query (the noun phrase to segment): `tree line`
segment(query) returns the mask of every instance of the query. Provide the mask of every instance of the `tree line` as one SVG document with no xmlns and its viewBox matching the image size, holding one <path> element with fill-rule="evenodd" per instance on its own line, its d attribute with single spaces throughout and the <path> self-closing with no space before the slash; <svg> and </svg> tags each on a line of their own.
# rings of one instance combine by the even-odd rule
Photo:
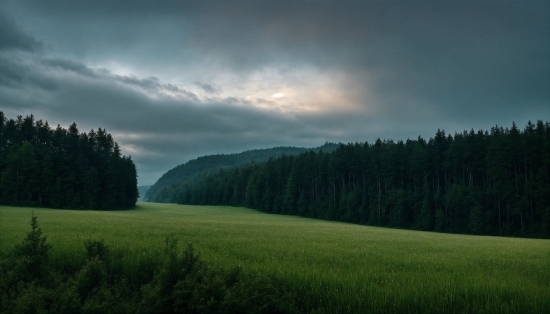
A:
<svg viewBox="0 0 550 314">
<path fill-rule="evenodd" d="M 35 119 L 33 115 L 19 116 L 15 119 L 7 119 L 0 110 L 0 204 L 9 205 L 42 206 L 58 208 L 87 209 L 119 209 L 134 207 L 138 196 L 137 183 L 137 171 L 131 157 L 122 156 L 118 145 L 104 129 L 92 130 L 87 133 L 79 131 L 75 122 L 67 130 L 61 127 L 51 128 L 48 123 Z"/>
<path fill-rule="evenodd" d="M 227 169 L 252 163 L 261 163 L 273 158 L 292 155 L 296 155 L 311 150 L 315 151 L 322 150 L 326 152 L 335 150 L 339 145 L 332 143 L 326 143 L 322 146 L 317 148 L 283 147 L 276 147 L 268 149 L 259 149 L 246 151 L 238 154 L 227 154 L 203 156 L 176 167 L 165 173 L 144 195 L 145 201 L 171 203 L 176 202 L 176 191 L 178 191 L 188 183 L 196 181 L 209 174 L 218 172 L 221 169 Z"/>
<path fill-rule="evenodd" d="M 220 171 L 197 182 L 188 184 L 177 192 L 175 197 L 180 204 L 222 205 L 245 206 L 269 213 L 284 214 L 381 226 L 443 232 L 511 236 L 550 237 L 550 126 L 548 122 L 539 121 L 535 124 L 529 122 L 522 132 L 513 124 L 511 128 L 493 127 L 488 131 L 465 131 L 452 136 L 439 129 L 429 141 L 419 137 L 415 140 L 397 141 L 379 139 L 373 142 L 342 144 L 338 149 L 330 153 L 312 151 L 295 156 L 285 156 L 259 164 Z"/>
</svg>

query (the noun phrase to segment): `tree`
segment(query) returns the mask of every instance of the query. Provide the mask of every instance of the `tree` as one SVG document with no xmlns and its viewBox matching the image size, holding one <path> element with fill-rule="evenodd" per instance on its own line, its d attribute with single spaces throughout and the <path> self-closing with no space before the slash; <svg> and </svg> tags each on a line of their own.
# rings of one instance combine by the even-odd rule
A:
<svg viewBox="0 0 550 314">
<path fill-rule="evenodd" d="M 16 247 L 16 255 L 20 262 L 18 263 L 24 267 L 20 270 L 21 272 L 22 280 L 30 282 L 35 279 L 40 279 L 45 276 L 47 264 L 49 257 L 49 252 L 52 247 L 47 241 L 46 237 L 42 234 L 42 230 L 38 226 L 37 218 L 33 211 L 31 219 L 31 230 L 21 244 Z"/>
<path fill-rule="evenodd" d="M 469 220 L 468 229 L 469 227 L 469 232 L 473 234 L 484 234 L 485 232 L 485 220 L 483 216 L 483 212 L 481 206 L 477 203 L 472 207 L 470 209 Z"/>
<path fill-rule="evenodd" d="M 121 156 L 120 148 L 110 135 L 100 128 L 97 133 L 92 130 L 89 134 L 79 132 L 75 122 L 66 130 L 58 125 L 55 130 L 51 130 L 47 122 L 36 121 L 32 115 L 25 117 L 19 116 L 15 119 L 6 120 L 0 111 L 0 204 L 19 204 L 45 206 L 60 208 L 79 208 L 116 209 L 133 207 L 137 199 L 137 171 L 131 157 Z"/>
<path fill-rule="evenodd" d="M 298 197 L 299 193 L 297 184 L 294 172 L 291 172 L 289 177 L 288 177 L 281 209 L 281 213 L 284 214 L 291 215 L 296 214 L 296 204 Z"/>
<path fill-rule="evenodd" d="M 341 144 L 331 153 L 313 152 L 271 159 L 266 162 L 242 167 L 219 176 L 213 174 L 183 189 L 190 189 L 197 194 L 213 194 L 221 186 L 225 186 L 222 201 L 218 202 L 219 196 L 202 204 L 225 204 L 244 205 L 275 213 L 294 214 L 331 220 L 341 220 L 383 226 L 411 228 L 444 232 L 532 236 L 550 236 L 550 124 L 539 121 L 536 126 L 529 122 L 522 133 L 514 123 L 510 130 L 497 126 L 488 131 L 466 131 L 450 136 L 440 129 L 427 143 L 422 137 L 404 142 L 378 139 L 374 144 L 362 143 Z"/>
<path fill-rule="evenodd" d="M 427 179 L 425 179 L 424 186 L 423 191 L 424 189 L 424 196 L 421 207 L 420 220 L 420 229 L 425 230 L 433 230 L 434 226 L 434 220 L 435 216 L 433 208 L 433 194 L 430 189 L 428 184 Z"/>
</svg>

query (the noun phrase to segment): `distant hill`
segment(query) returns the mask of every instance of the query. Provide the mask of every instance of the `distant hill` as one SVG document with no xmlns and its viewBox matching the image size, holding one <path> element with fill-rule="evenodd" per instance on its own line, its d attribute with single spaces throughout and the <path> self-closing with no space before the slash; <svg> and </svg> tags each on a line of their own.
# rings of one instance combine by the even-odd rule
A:
<svg viewBox="0 0 550 314">
<path fill-rule="evenodd" d="M 146 194 L 149 189 L 150 189 L 151 185 L 148 185 L 144 186 L 138 186 L 138 188 L 139 196 L 138 201 L 143 201 Z"/>
<path fill-rule="evenodd" d="M 315 148 L 283 147 L 278 147 L 267 149 L 263 149 L 251 150 L 236 154 L 227 154 L 203 156 L 176 167 L 170 170 L 166 173 L 152 186 L 143 194 L 140 193 L 140 198 L 145 201 L 168 203 L 176 202 L 175 195 L 182 188 L 184 184 L 199 180 L 204 176 L 223 169 L 227 169 L 254 163 L 259 163 L 267 161 L 271 158 L 277 158 L 286 155 L 298 155 L 304 152 L 311 151 L 315 151 L 332 152 L 338 148 L 340 144 L 326 143 L 323 146 Z"/>
</svg>

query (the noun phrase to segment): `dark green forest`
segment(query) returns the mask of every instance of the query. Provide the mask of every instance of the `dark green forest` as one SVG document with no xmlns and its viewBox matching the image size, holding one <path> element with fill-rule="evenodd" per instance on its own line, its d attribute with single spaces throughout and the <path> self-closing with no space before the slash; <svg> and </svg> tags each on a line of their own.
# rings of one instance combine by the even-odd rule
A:
<svg viewBox="0 0 550 314">
<path fill-rule="evenodd" d="M 120 209 L 134 207 L 138 196 L 136 167 L 130 157 L 122 156 L 118 145 L 104 129 L 92 130 L 87 133 L 79 131 L 75 122 L 67 130 L 61 127 L 51 128 L 48 123 L 35 119 L 33 115 L 19 116 L 15 119 L 7 119 L 0 110 L 0 204 L 11 205 L 40 206 L 58 208 L 85 209 Z"/>
<path fill-rule="evenodd" d="M 245 206 L 269 213 L 284 214 L 380 226 L 455 233 L 535 237 L 550 238 L 550 126 L 548 122 L 539 121 L 535 124 L 529 122 L 522 132 L 514 123 L 510 129 L 496 126 L 487 131 L 465 131 L 452 136 L 439 129 L 433 138 L 402 141 L 378 140 L 373 143 L 349 143 L 330 153 L 309 151 L 296 156 L 283 156 L 263 163 L 220 171 L 198 181 L 185 184 L 173 197 L 181 204 L 222 205 Z"/>
<path fill-rule="evenodd" d="M 270 158 L 274 158 L 284 156 L 297 155 L 311 150 L 316 151 L 322 150 L 326 152 L 333 152 L 339 145 L 332 143 L 327 143 L 322 146 L 317 148 L 283 147 L 278 147 L 267 149 L 250 150 L 237 154 L 224 154 L 212 155 L 200 157 L 178 166 L 170 170 L 161 177 L 146 193 L 144 199 L 147 201 L 155 202 L 172 203 L 177 202 L 176 196 L 177 192 L 186 186 L 186 184 L 198 181 L 209 174 L 216 173 L 222 169 L 228 169 L 253 163 L 259 163 L 266 162 Z"/>
</svg>

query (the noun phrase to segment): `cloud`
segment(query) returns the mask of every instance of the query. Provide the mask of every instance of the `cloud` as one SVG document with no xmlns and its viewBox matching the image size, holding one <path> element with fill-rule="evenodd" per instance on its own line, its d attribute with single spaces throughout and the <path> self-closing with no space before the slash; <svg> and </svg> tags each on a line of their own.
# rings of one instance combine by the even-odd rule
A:
<svg viewBox="0 0 550 314">
<path fill-rule="evenodd" d="M 358 81 L 371 83 L 369 91 L 377 94 L 382 101 L 380 107 L 397 108 L 410 101 L 431 106 L 436 110 L 443 107 L 451 115 L 461 115 L 464 119 L 473 110 L 480 108 L 488 113 L 499 113 L 502 107 L 528 106 L 542 113 L 549 97 L 550 37 L 548 32 L 550 15 L 549 3 L 540 2 L 525 3 L 510 1 L 496 3 L 488 2 L 390 2 L 356 2 L 349 4 L 332 2 L 284 4 L 258 2 L 254 4 L 227 3 L 210 7 L 202 7 L 203 13 L 196 16 L 197 30 L 193 37 L 197 49 L 206 56 L 237 71 L 253 71 L 259 67 L 281 65 L 288 68 L 306 65 L 326 70 L 339 69 Z M 391 97 L 396 101 L 383 101 Z M 375 76 L 375 81 L 366 81 Z"/>
<path fill-rule="evenodd" d="M 175 1 L 126 3 L 114 1 L 8 1 L 0 4 L 0 107 L 9 116 L 32 113 L 53 125 L 77 122 L 81 130 L 102 127 L 108 130 L 137 163 L 141 184 L 150 184 L 171 167 L 205 154 L 239 152 L 243 150 L 281 145 L 316 146 L 328 141 L 373 141 L 377 138 L 398 139 L 429 137 L 439 128 L 451 133 L 465 129 L 486 129 L 495 124 L 521 123 L 550 117 L 550 33 L 550 4 L 545 1 L 354 1 L 350 2 L 310 1 Z"/>
<path fill-rule="evenodd" d="M 51 67 L 53 69 L 58 69 L 67 72 L 71 72 L 77 75 L 90 78 L 98 78 L 98 73 L 104 72 L 105 74 L 106 70 L 99 70 L 95 71 L 84 65 L 83 63 L 59 58 L 55 58 L 53 59 L 45 59 L 41 61 L 42 65 L 47 67 Z"/>
<path fill-rule="evenodd" d="M 209 84 L 207 84 L 199 82 L 194 82 L 195 85 L 204 91 L 209 94 L 216 94 L 220 92 L 215 88 L 213 87 Z"/>
<path fill-rule="evenodd" d="M 11 50 L 20 50 L 24 51 L 33 52 L 37 51 L 43 48 L 43 44 L 31 36 L 21 31 L 17 26 L 13 19 L 9 17 L 0 10 L 0 29 L 2 30 L 0 33 L 0 51 Z"/>
<path fill-rule="evenodd" d="M 16 89 L 11 86 L 4 86 L 6 93 L 0 91 L 0 107 L 11 110 L 5 114 L 34 114 L 39 119 L 48 120 L 51 125 L 61 124 L 66 126 L 75 121 L 82 132 L 101 127 L 112 133 L 123 149 L 123 153 L 132 155 L 138 166 L 142 183 L 153 183 L 159 173 L 188 159 L 211 153 L 235 153 L 245 149 L 262 148 L 286 144 L 313 146 L 318 145 L 320 135 L 313 132 L 298 119 L 248 106 L 248 100 L 237 98 L 209 98 L 201 101 L 193 94 L 171 84 L 164 83 L 156 78 L 141 78 L 115 75 L 104 69 L 93 69 L 79 62 L 61 59 L 44 59 L 39 56 L 32 56 L 20 62 L 7 63 L 25 75 L 26 80 L 34 80 L 47 77 L 54 88 L 45 90 L 36 85 L 21 83 L 22 89 Z"/>
</svg>

